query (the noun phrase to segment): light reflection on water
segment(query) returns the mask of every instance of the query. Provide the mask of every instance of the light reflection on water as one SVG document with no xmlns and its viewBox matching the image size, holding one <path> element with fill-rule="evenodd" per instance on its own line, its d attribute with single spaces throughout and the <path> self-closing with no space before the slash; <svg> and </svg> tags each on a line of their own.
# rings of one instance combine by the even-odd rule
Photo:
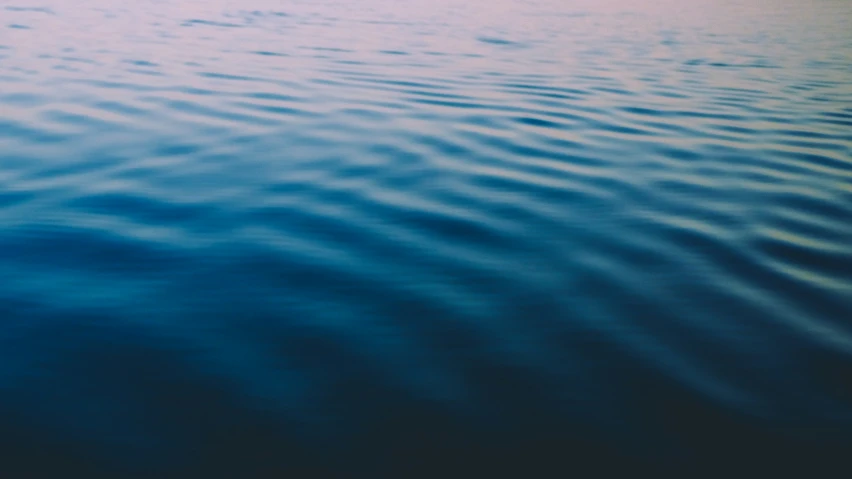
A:
<svg viewBox="0 0 852 479">
<path fill-rule="evenodd" d="M 839 463 L 852 440 L 852 246 L 852 9 L 843 1 L 790 2 L 466 1 L 107 1 L 21 1 L 0 5 L 0 432 L 0 460 L 11 477 L 71 475 L 269 477 L 286 473 L 368 477 L 422 474 L 544 474 L 594 468 L 662 468 L 817 469 Z"/>
</svg>

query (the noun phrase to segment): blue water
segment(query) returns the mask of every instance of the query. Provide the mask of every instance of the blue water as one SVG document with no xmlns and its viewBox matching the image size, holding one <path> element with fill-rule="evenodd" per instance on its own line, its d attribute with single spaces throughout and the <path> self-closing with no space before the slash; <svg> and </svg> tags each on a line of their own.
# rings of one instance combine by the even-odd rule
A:
<svg viewBox="0 0 852 479">
<path fill-rule="evenodd" d="M 0 3 L 0 477 L 489 477 L 571 477 L 583 471 L 722 471 L 819 470 L 843 463 L 852 447 L 852 6 L 847 0 L 488 0 L 80 0 L 5 0 Z"/>
</svg>

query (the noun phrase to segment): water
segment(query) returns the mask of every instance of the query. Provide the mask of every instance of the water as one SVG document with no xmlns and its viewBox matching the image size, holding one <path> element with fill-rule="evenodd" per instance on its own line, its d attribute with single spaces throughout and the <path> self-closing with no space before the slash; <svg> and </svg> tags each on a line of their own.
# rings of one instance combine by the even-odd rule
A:
<svg viewBox="0 0 852 479">
<path fill-rule="evenodd" d="M 841 465 L 852 444 L 852 6 L 847 1 L 407 0 L 138 0 L 4 0 L 0 6 L 0 473 L 7 477 L 311 477 L 457 477 L 566 477 L 584 470 L 783 470 Z"/>
</svg>

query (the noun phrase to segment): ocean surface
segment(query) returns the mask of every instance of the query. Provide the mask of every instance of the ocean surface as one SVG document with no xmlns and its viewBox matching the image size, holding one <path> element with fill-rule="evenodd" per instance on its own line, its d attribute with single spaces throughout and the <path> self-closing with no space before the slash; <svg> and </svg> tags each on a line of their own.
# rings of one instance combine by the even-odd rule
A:
<svg viewBox="0 0 852 479">
<path fill-rule="evenodd" d="M 845 0 L 135 0 L 0 0 L 0 478 L 79 477 L 566 477 L 623 470 L 724 472 L 815 471 L 846 464 L 852 447 L 852 2 Z"/>
</svg>

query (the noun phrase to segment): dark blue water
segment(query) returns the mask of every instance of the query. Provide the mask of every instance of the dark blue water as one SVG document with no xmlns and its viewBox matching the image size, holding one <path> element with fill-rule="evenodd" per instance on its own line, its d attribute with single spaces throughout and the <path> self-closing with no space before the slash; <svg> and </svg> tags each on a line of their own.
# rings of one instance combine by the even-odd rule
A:
<svg viewBox="0 0 852 479">
<path fill-rule="evenodd" d="M 567 477 L 587 471 L 714 471 L 729 474 L 831 470 L 852 451 L 852 5 L 849 1 L 407 0 L 80 0 L 5 0 L 0 3 L 0 478 L 21 477 Z"/>
</svg>

